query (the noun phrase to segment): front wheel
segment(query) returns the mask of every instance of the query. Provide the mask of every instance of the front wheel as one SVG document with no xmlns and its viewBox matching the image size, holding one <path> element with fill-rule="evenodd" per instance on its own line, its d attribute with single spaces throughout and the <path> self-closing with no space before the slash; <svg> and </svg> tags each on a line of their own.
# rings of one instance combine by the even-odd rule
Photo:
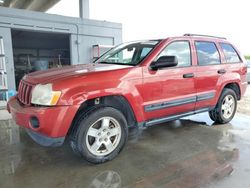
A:
<svg viewBox="0 0 250 188">
<path fill-rule="evenodd" d="M 119 111 L 113 108 L 109 107 L 103 107 L 88 112 L 78 121 L 77 128 L 73 136 L 74 140 L 71 140 L 71 146 L 74 152 L 78 153 L 84 158 L 88 161 L 92 163 L 102 163 L 111 160 L 117 156 L 124 146 L 126 142 L 128 133 L 127 123 L 125 118 L 123 114 Z"/>
<path fill-rule="evenodd" d="M 222 92 L 222 93 L 217 104 L 215 108 L 209 112 L 209 115 L 211 119 L 217 123 L 222 124 L 230 122 L 233 118 L 236 112 L 237 106 L 237 99 L 235 91 L 231 89 L 227 88 L 225 88 Z"/>
</svg>

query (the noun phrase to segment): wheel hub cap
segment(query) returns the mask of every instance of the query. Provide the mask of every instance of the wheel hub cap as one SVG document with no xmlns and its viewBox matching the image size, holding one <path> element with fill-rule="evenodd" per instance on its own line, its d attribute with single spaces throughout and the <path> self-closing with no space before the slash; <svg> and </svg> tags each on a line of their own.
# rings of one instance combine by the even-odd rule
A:
<svg viewBox="0 0 250 188">
<path fill-rule="evenodd" d="M 86 144 L 89 151 L 93 154 L 99 156 L 103 156 L 109 154 L 113 151 L 115 150 L 119 143 L 121 138 L 121 127 L 118 121 L 115 119 L 111 117 L 102 117 L 90 126 L 87 132 L 86 140 Z"/>
<path fill-rule="evenodd" d="M 235 100 L 233 96 L 231 95 L 227 95 L 224 99 L 222 105 L 222 113 L 224 118 L 229 119 L 232 115 L 234 113 L 235 107 Z"/>
</svg>

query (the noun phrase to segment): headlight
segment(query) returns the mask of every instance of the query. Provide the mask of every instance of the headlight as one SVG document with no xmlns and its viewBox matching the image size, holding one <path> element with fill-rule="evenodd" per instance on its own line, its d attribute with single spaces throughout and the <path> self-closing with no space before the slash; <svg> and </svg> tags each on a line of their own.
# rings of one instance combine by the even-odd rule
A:
<svg viewBox="0 0 250 188">
<path fill-rule="evenodd" d="M 48 84 L 44 85 L 39 84 L 37 85 L 36 85 L 32 92 L 32 96 L 31 101 L 32 104 L 44 105 L 51 106 L 56 105 L 60 97 L 61 93 L 60 91 L 53 91 L 52 88 L 52 84 Z"/>
</svg>

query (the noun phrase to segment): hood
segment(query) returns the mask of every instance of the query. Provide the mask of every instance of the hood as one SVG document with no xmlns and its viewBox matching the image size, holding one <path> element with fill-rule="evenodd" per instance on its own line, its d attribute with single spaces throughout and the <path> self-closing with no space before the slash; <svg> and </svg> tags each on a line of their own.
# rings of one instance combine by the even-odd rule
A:
<svg viewBox="0 0 250 188">
<path fill-rule="evenodd" d="M 78 77 L 83 76 L 87 74 L 98 72 L 108 71 L 122 69 L 128 68 L 133 66 L 122 65 L 108 64 L 96 64 L 90 63 L 92 64 L 85 64 L 77 65 L 67 66 L 60 68 L 54 68 L 47 70 L 34 72 L 26 75 L 23 79 L 28 82 L 33 84 L 44 83 L 48 83 L 52 82 L 56 80 L 62 79 L 70 77 Z"/>
</svg>

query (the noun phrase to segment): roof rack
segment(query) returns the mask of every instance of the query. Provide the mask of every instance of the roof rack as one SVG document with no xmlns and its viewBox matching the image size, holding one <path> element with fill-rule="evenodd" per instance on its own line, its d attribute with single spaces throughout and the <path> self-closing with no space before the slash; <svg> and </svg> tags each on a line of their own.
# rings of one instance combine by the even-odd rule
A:
<svg viewBox="0 0 250 188">
<path fill-rule="evenodd" d="M 208 37 L 214 38 L 225 39 L 226 41 L 226 38 L 224 37 L 213 36 L 209 35 L 195 34 L 191 34 L 188 33 L 183 35 L 184 36 L 195 36 Z"/>
</svg>

